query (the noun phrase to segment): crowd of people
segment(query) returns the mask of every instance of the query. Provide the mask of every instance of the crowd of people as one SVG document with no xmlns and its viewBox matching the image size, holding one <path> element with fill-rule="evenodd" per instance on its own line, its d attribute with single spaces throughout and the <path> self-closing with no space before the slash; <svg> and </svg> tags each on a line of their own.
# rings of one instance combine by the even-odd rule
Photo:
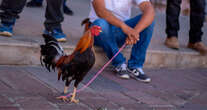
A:
<svg viewBox="0 0 207 110">
<path fill-rule="evenodd" d="M 123 54 L 121 52 L 112 62 L 113 67 L 114 65 L 114 70 L 119 78 L 129 79 L 131 76 L 140 81 L 146 82 L 150 82 L 151 80 L 145 73 L 143 70 L 143 65 L 145 61 L 147 49 L 150 43 L 153 32 L 154 24 L 155 23 L 154 19 L 155 13 L 152 5 L 150 0 L 91 0 L 91 10 L 88 17 L 90 18 L 91 26 L 95 25 L 100 26 L 102 30 L 101 34 L 97 37 L 95 37 L 95 45 L 100 46 L 104 51 L 109 59 L 113 57 L 118 51 L 120 46 L 124 44 L 132 45 L 131 55 L 129 60 L 127 61 Z M 43 33 L 54 37 L 60 42 L 66 42 L 66 36 L 63 32 L 61 26 L 61 22 L 63 22 L 63 12 L 69 15 L 73 15 L 72 11 L 66 4 L 66 0 L 46 0 L 47 4 L 45 17 L 46 19 L 44 23 L 45 29 Z M 207 55 L 207 48 L 202 41 L 202 36 L 203 34 L 202 29 L 205 17 L 205 0 L 190 0 L 190 24 L 189 39 L 187 47 L 195 50 L 199 52 L 203 55 Z M 13 28 L 17 19 L 22 11 L 24 6 L 31 7 L 41 7 L 44 0 L 32 0 L 26 4 L 26 0 L 3 0 L 0 7 L 3 12 L 0 14 L 1 18 L 0 35 L 5 36 L 13 36 Z M 167 36 L 164 43 L 167 47 L 175 49 L 179 49 L 178 36 L 179 27 L 179 23 L 180 5 L 182 0 L 167 0 L 166 19 L 166 32 Z M 131 17 L 131 9 L 134 5 L 138 7 L 143 13 L 132 18 Z"/>
</svg>

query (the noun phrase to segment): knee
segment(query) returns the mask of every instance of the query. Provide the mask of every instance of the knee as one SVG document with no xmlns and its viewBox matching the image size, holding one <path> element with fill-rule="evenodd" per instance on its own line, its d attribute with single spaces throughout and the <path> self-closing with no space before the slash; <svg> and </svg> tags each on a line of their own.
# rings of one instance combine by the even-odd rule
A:
<svg viewBox="0 0 207 110">
<path fill-rule="evenodd" d="M 94 25 L 100 26 L 103 33 L 107 32 L 109 28 L 109 23 L 104 19 L 98 19 L 94 21 L 93 24 Z"/>
<path fill-rule="evenodd" d="M 151 24 L 140 33 L 140 38 L 141 36 L 140 40 L 142 39 L 145 40 L 143 39 L 148 40 L 146 39 L 150 40 L 152 36 L 155 22 L 153 21 Z"/>
<path fill-rule="evenodd" d="M 155 21 L 154 21 L 144 30 L 147 31 L 153 31 L 155 23 Z"/>
</svg>

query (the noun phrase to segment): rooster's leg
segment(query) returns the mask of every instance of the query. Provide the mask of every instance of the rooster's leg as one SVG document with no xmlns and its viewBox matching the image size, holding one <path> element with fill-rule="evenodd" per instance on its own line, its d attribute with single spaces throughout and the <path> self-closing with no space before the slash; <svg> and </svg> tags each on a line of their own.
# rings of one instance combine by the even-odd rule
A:
<svg viewBox="0 0 207 110">
<path fill-rule="evenodd" d="M 73 79 L 67 79 L 65 85 L 63 94 L 66 95 L 68 93 L 68 89 L 70 84 L 72 80 Z M 56 98 L 64 101 L 65 102 L 70 100 L 66 97 L 63 97 L 61 96 Z"/>
<path fill-rule="evenodd" d="M 69 86 L 65 86 L 64 88 L 64 92 L 62 93 L 67 94 L 68 92 L 68 90 Z"/>
<path fill-rule="evenodd" d="M 70 100 L 66 97 L 60 96 L 55 98 L 59 99 L 57 100 L 61 100 L 65 102 L 68 102 Z M 64 95 L 68 93 L 68 88 L 70 87 L 66 86 L 64 88 L 64 92 L 63 93 Z"/>
<path fill-rule="evenodd" d="M 75 99 L 77 89 L 78 88 L 74 87 L 74 92 L 73 90 L 72 96 L 70 100 L 70 102 L 78 103 L 80 101 Z"/>
<path fill-rule="evenodd" d="M 72 80 L 72 78 L 68 78 L 65 83 L 64 92 L 62 93 L 67 94 L 68 93 L 68 89 L 70 84 Z"/>
</svg>

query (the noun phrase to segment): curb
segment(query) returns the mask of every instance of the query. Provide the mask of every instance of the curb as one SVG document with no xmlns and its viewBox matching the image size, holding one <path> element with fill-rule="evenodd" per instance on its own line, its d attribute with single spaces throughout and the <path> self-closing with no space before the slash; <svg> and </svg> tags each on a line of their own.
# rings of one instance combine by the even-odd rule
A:
<svg viewBox="0 0 207 110">
<path fill-rule="evenodd" d="M 163 67 L 178 68 L 190 68 L 194 67 L 207 68 L 207 58 L 206 56 L 202 56 L 195 52 L 172 52 L 164 51 L 150 50 L 147 52 L 147 56 L 146 61 L 144 66 L 147 68 L 159 68 Z M 40 60 L 39 62 L 40 55 L 40 51 L 39 44 L 35 43 L 25 43 L 24 41 L 24 44 L 20 43 L 0 43 L 0 65 L 40 65 Z M 98 67 L 102 67 L 108 60 L 101 48 L 95 47 L 96 55 L 96 61 L 95 66 Z M 69 54 L 73 51 L 74 46 L 67 45 L 63 45 L 63 47 L 66 53 Z M 128 47 L 124 49 L 122 53 L 128 58 L 129 58 L 131 49 Z"/>
</svg>

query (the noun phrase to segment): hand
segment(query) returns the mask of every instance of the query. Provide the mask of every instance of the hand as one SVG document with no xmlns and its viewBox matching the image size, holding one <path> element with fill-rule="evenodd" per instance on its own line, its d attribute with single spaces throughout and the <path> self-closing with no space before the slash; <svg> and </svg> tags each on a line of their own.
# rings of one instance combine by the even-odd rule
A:
<svg viewBox="0 0 207 110">
<path fill-rule="evenodd" d="M 126 44 L 131 45 L 138 43 L 136 42 L 139 41 L 139 33 L 132 28 L 126 25 L 125 26 L 124 25 L 122 29 L 123 31 L 128 37 L 126 39 Z"/>
</svg>

